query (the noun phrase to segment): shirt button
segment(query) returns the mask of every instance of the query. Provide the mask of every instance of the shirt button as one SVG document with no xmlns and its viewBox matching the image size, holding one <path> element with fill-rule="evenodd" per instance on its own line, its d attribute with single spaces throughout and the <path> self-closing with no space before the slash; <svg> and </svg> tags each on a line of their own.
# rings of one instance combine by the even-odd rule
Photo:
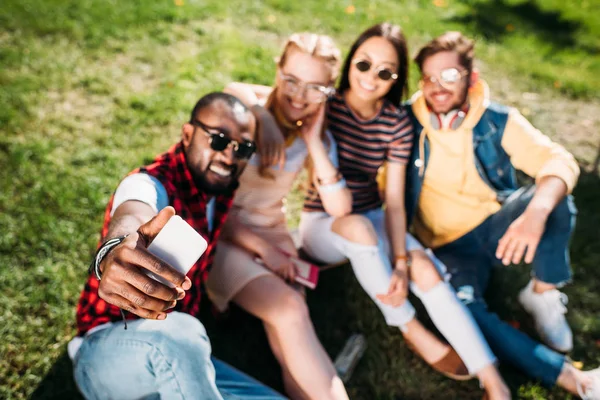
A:
<svg viewBox="0 0 600 400">
<path fill-rule="evenodd" d="M 423 162 L 422 159 L 417 159 L 416 161 L 415 159 L 414 165 L 418 168 L 422 167 L 423 166 Z"/>
<path fill-rule="evenodd" d="M 502 177 L 504 173 L 502 169 L 501 168 L 497 168 L 497 174 L 501 177 Z"/>
</svg>

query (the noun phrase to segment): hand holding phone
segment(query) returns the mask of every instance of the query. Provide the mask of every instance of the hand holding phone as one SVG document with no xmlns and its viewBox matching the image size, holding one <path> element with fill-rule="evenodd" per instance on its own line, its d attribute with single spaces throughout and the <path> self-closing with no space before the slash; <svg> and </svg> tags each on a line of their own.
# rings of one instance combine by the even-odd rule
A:
<svg viewBox="0 0 600 400">
<path fill-rule="evenodd" d="M 173 215 L 147 248 L 149 252 L 164 261 L 183 274 L 187 274 L 192 267 L 205 251 L 208 245 L 205 239 L 193 228 L 179 216 Z M 157 275 L 151 272 L 146 270 L 146 274 L 156 280 L 161 282 L 170 287 L 175 287 L 172 283 Z"/>
<path fill-rule="evenodd" d="M 205 250 L 207 246 L 205 240 L 192 228 L 179 217 L 174 216 L 176 211 L 171 207 L 166 207 L 153 218 L 138 228 L 137 233 L 131 234 L 105 256 L 101 262 L 102 274 L 98 289 L 99 296 L 108 303 L 147 319 L 166 319 L 166 312 L 185 296 L 185 291 L 191 287 L 191 280 L 185 275 Z M 157 280 L 162 284 L 152 284 Z"/>
<path fill-rule="evenodd" d="M 311 289 L 315 289 L 318 282 L 319 268 L 315 265 L 303 260 L 284 251 L 280 249 L 277 250 L 281 253 L 288 258 L 290 262 L 292 262 L 296 270 L 295 281 Z M 264 265 L 263 261 L 260 257 L 256 257 L 255 260 L 258 263 Z"/>
</svg>

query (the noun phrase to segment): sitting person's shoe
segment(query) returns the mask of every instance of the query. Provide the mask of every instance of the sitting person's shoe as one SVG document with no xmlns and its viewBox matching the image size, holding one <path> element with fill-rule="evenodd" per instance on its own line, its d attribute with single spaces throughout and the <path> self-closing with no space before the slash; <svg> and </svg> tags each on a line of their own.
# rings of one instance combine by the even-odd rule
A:
<svg viewBox="0 0 600 400">
<path fill-rule="evenodd" d="M 439 360 L 433 363 L 429 364 L 433 369 L 451 379 L 459 381 L 464 381 L 472 379 L 477 375 L 471 374 L 458 354 L 452 347 L 449 347 L 449 352 Z M 410 349 L 417 354 L 424 360 L 426 359 L 423 356 L 409 340 L 405 338 L 405 341 Z"/>
<path fill-rule="evenodd" d="M 584 400 L 600 400 L 600 368 L 584 372 L 591 380 L 589 384 L 585 388 L 581 387 L 579 383 L 577 385 L 577 390 L 580 397 Z"/>
<path fill-rule="evenodd" d="M 453 348 L 450 348 L 450 351 L 443 358 L 436 362 L 431 365 L 432 368 L 445 376 L 454 380 L 461 381 L 469 380 L 474 378 L 476 374 L 470 374 L 467 368 L 461 358 Z"/>
<path fill-rule="evenodd" d="M 536 329 L 542 340 L 550 347 L 557 351 L 565 353 L 570 351 L 573 346 L 572 332 L 565 317 L 567 311 L 566 306 L 568 299 L 566 295 L 556 289 L 551 290 L 541 293 L 535 293 L 533 290 L 533 281 L 530 281 L 528 285 L 521 291 L 518 297 L 519 301 L 526 311 L 532 315 L 534 319 Z"/>
</svg>

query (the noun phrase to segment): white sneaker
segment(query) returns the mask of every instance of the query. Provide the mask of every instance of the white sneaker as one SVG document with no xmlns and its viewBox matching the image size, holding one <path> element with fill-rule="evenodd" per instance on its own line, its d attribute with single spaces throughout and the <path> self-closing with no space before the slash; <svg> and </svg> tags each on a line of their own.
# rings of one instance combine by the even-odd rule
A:
<svg viewBox="0 0 600 400">
<path fill-rule="evenodd" d="M 583 373 L 592 379 L 590 383 L 584 391 L 579 382 L 577 384 L 577 390 L 580 397 L 584 400 L 600 400 L 600 368 L 596 368 L 598 369 L 591 370 Z"/>
<path fill-rule="evenodd" d="M 566 353 L 572 350 L 573 345 L 572 332 L 567 322 L 564 314 L 567 312 L 566 305 L 568 301 L 568 297 L 563 293 L 555 289 L 538 294 L 533 291 L 533 281 L 530 281 L 528 285 L 520 292 L 518 298 L 524 309 L 532 315 L 535 321 L 536 330 L 544 342 L 550 347 L 560 352 Z"/>
</svg>

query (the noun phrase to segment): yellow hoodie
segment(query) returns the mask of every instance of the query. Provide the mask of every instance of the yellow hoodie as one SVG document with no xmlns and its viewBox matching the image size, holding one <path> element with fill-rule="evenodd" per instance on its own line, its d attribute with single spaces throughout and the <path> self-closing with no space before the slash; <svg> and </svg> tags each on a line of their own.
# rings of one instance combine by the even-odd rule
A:
<svg viewBox="0 0 600 400">
<path fill-rule="evenodd" d="M 489 216 L 499 210 L 501 206 L 496 199 L 496 193 L 481 178 L 475 167 L 473 143 L 473 128 L 478 122 L 489 103 L 489 90 L 487 84 L 480 80 L 469 91 L 469 110 L 460 126 L 455 129 L 434 129 L 430 122 L 430 113 L 421 92 L 415 94 L 412 105 L 413 111 L 423 128 L 419 145 L 422 153 L 425 136 L 430 140 L 430 153 L 425 174 L 416 217 L 414 222 L 415 232 L 425 246 L 435 248 L 454 241 L 478 226 Z M 511 109 L 501 143 L 503 148 L 509 156 L 513 166 L 538 180 L 545 176 L 557 176 L 565 182 L 570 192 L 575 185 L 579 174 L 579 167 L 571 154 L 537 130 L 517 111 L 517 110 Z"/>
</svg>

